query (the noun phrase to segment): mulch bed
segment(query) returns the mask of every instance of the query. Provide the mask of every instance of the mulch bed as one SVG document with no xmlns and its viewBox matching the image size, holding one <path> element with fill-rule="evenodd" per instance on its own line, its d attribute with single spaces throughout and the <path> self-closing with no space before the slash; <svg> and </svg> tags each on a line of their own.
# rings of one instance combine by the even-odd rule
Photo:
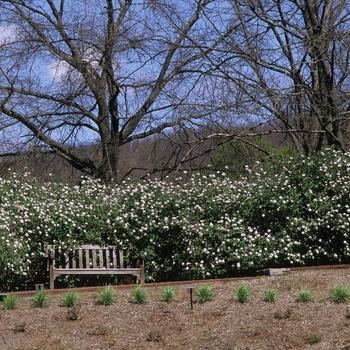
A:
<svg viewBox="0 0 350 350">
<path fill-rule="evenodd" d="M 118 293 L 118 300 L 116 304 L 109 306 L 96 305 L 96 294 L 101 287 L 75 290 L 81 294 L 81 302 L 75 311 L 77 318 L 72 320 L 72 310 L 62 306 L 61 295 L 65 290 L 50 291 L 51 300 L 47 307 L 40 309 L 31 307 L 31 298 L 33 292 L 21 292 L 13 293 L 21 297 L 19 308 L 14 310 L 0 309 L 0 349 L 17 349 L 32 350 L 51 349 L 55 350 L 106 349 L 132 350 L 143 349 L 218 349 L 222 350 L 237 349 L 337 349 L 350 349 L 350 321 L 347 317 L 348 304 L 335 304 L 329 300 L 330 289 L 338 284 L 348 284 L 349 280 L 349 268 L 341 268 L 298 269 L 279 276 L 262 276 L 255 278 L 219 280 L 173 283 L 177 292 L 176 301 L 168 303 L 161 300 L 160 290 L 169 283 L 146 286 L 151 298 L 144 304 L 136 304 L 131 302 L 132 285 L 115 287 Z M 195 303 L 191 310 L 187 289 L 192 286 L 196 287 L 208 282 L 217 291 L 214 300 L 203 304 Z M 247 304 L 236 303 L 234 291 L 241 283 L 247 283 L 252 287 L 253 297 Z M 311 289 L 315 296 L 314 301 L 307 303 L 301 303 L 296 300 L 298 293 L 301 289 Z M 275 304 L 263 302 L 264 290 L 269 287 L 275 288 L 278 292 Z"/>
</svg>

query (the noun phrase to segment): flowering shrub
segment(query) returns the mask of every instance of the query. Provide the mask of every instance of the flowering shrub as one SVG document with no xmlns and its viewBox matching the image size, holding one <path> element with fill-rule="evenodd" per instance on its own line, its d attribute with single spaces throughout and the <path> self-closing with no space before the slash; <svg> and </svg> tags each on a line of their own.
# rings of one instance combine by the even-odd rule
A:
<svg viewBox="0 0 350 350">
<path fill-rule="evenodd" d="M 137 182 L 129 180 L 117 186 L 107 186 L 97 180 L 83 179 L 79 186 L 49 183 L 42 186 L 25 174 L 21 176 L 14 173 L 10 179 L 0 179 L 0 285 L 7 289 L 32 287 L 35 280 L 43 278 L 46 268 L 44 254 L 44 244 L 53 244 L 63 248 L 72 248 L 79 244 L 110 244 L 125 248 L 131 256 L 146 255 L 146 272 L 148 281 L 232 276 L 241 272 L 276 266 L 348 262 L 350 253 L 349 227 L 350 223 L 350 155 L 330 149 L 312 157 L 296 157 L 282 160 L 269 170 L 268 174 L 257 166 L 239 181 L 233 181 L 223 173 L 194 174 L 185 182 L 179 179 L 172 181 L 146 180 Z"/>
</svg>

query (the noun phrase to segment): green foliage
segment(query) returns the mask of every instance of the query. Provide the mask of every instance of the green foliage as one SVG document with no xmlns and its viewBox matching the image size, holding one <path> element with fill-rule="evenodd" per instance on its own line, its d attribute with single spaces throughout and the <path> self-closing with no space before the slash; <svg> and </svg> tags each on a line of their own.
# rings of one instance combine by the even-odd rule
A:
<svg viewBox="0 0 350 350">
<path fill-rule="evenodd" d="M 277 290 L 273 288 L 267 288 L 264 292 L 264 299 L 262 299 L 266 302 L 275 302 L 277 294 Z"/>
<path fill-rule="evenodd" d="M 15 295 L 6 295 L 3 299 L 3 304 L 6 309 L 17 309 L 19 305 L 19 297 Z"/>
<path fill-rule="evenodd" d="M 287 309 L 287 310 L 283 312 L 284 311 L 279 310 L 274 313 L 274 318 L 277 319 L 289 319 L 291 316 L 293 312 L 294 311 L 290 308 Z"/>
<path fill-rule="evenodd" d="M 210 284 L 205 284 L 201 286 L 200 285 L 197 289 L 196 287 L 196 294 L 198 298 L 198 302 L 201 304 L 205 303 L 209 301 L 213 300 L 213 299 L 215 295 L 215 291 L 212 286 L 208 285 Z"/>
<path fill-rule="evenodd" d="M 307 343 L 305 344 L 313 345 L 320 342 L 322 339 L 320 335 L 313 335 L 306 337 L 305 341 Z"/>
<path fill-rule="evenodd" d="M 212 156 L 211 166 L 216 170 L 225 171 L 231 178 L 236 179 L 246 175 L 246 166 L 255 167 L 260 164 L 259 168 L 263 167 L 265 171 L 269 170 L 273 164 L 274 160 L 280 156 L 291 156 L 295 153 L 295 149 L 291 144 L 279 149 L 274 147 L 272 143 L 268 138 L 261 136 L 257 136 L 255 137 L 251 137 L 244 139 L 244 137 L 239 140 L 235 139 L 229 141 L 217 147 Z"/>
<path fill-rule="evenodd" d="M 74 321 L 78 319 L 79 317 L 79 310 L 76 306 L 72 306 L 74 307 L 69 308 L 67 312 L 67 319 L 71 321 Z"/>
<path fill-rule="evenodd" d="M 105 288 L 99 291 L 98 294 L 97 298 L 97 302 L 102 305 L 111 305 L 117 302 L 117 294 L 113 287 L 114 286 L 110 286 L 110 285 Z"/>
<path fill-rule="evenodd" d="M 314 295 L 312 291 L 308 289 L 304 289 L 300 291 L 299 292 L 297 297 L 297 301 L 300 302 L 308 302 L 313 300 L 314 299 Z"/>
<path fill-rule="evenodd" d="M 32 306 L 36 308 L 41 308 L 45 306 L 49 301 L 50 300 L 50 296 L 43 290 L 39 290 L 33 295 L 32 300 Z"/>
<path fill-rule="evenodd" d="M 340 284 L 331 289 L 330 292 L 330 299 L 332 302 L 339 303 L 343 303 L 347 302 L 350 298 L 350 289 L 348 285 Z"/>
<path fill-rule="evenodd" d="M 328 149 L 311 157 L 281 155 L 269 164 L 268 171 L 257 163 L 250 169 L 246 169 L 246 177 L 234 180 L 222 171 L 216 173 L 206 169 L 205 174 L 192 174 L 188 179 L 158 180 L 126 181 L 118 185 L 107 186 L 96 180 L 84 179 L 79 186 L 48 183 L 42 186 L 28 176 L 13 175 L 11 179 L 0 179 L 0 283 L 4 291 L 34 287 L 36 277 L 45 273 L 39 270 L 44 264 L 44 245 L 51 244 L 67 248 L 82 244 L 116 245 L 126 249 L 130 257 L 146 256 L 146 281 L 157 281 L 230 277 L 253 270 L 276 266 L 283 267 L 315 264 L 350 263 L 350 207 L 348 200 L 350 193 L 350 154 Z M 72 283 L 79 281 L 75 275 Z"/>
<path fill-rule="evenodd" d="M 239 286 L 235 292 L 236 297 L 236 301 L 240 303 L 247 303 L 250 299 L 252 296 L 252 290 L 250 286 L 246 284 L 243 284 Z"/>
<path fill-rule="evenodd" d="M 67 307 L 73 307 L 79 304 L 80 300 L 80 296 L 77 292 L 73 291 L 68 291 L 62 295 L 61 298 L 62 301 L 64 306 Z"/>
<path fill-rule="evenodd" d="M 18 324 L 16 324 L 14 328 L 14 333 L 18 333 L 21 332 L 21 333 L 25 332 L 26 326 L 26 322 Z"/>
<path fill-rule="evenodd" d="M 109 332 L 108 328 L 105 326 L 99 326 L 90 333 L 89 334 L 97 336 L 104 336 L 108 334 Z"/>
<path fill-rule="evenodd" d="M 147 291 L 144 287 L 140 286 L 135 286 L 132 292 L 132 301 L 137 304 L 142 304 L 146 302 L 149 296 L 148 292 Z"/>
<path fill-rule="evenodd" d="M 149 332 L 147 337 L 146 340 L 150 342 L 160 342 L 162 339 L 161 333 L 158 331 L 156 332 Z"/>
<path fill-rule="evenodd" d="M 176 294 L 175 288 L 172 286 L 167 286 L 162 288 L 161 293 L 162 299 L 168 303 L 173 302 Z"/>
</svg>

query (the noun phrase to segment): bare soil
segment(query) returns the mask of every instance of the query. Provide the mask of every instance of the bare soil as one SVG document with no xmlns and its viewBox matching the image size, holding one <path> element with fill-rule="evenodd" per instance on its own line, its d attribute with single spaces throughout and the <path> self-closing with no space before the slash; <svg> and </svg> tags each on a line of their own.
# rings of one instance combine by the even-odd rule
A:
<svg viewBox="0 0 350 350">
<path fill-rule="evenodd" d="M 131 298 L 132 286 L 117 288 L 118 302 L 111 306 L 96 305 L 97 289 L 93 291 L 76 290 L 81 294 L 81 303 L 77 310 L 77 320 L 71 320 L 72 310 L 62 306 L 61 295 L 57 292 L 53 294 L 50 303 L 44 308 L 31 308 L 31 295 L 21 296 L 19 308 L 14 310 L 0 308 L 0 349 L 40 350 L 45 349 L 55 350 L 102 349 L 134 350 L 143 349 L 218 349 L 222 350 L 237 349 L 300 349 L 350 349 L 350 320 L 347 316 L 348 304 L 336 304 L 329 300 L 330 289 L 336 285 L 349 283 L 349 269 L 328 269 L 291 272 L 284 276 L 221 280 L 208 282 L 216 290 L 215 300 L 202 304 L 194 303 L 191 310 L 187 288 L 191 286 L 197 287 L 205 282 L 174 284 L 177 294 L 175 302 L 167 303 L 161 300 L 160 292 L 163 285 L 146 286 L 150 296 L 146 304 L 137 304 L 130 302 Z M 253 291 L 253 298 L 248 303 L 242 304 L 236 302 L 234 293 L 238 286 L 244 283 L 250 284 Z M 311 289 L 316 297 L 313 302 L 303 303 L 296 301 L 300 289 Z M 268 303 L 263 301 L 265 288 L 274 287 L 278 292 L 276 302 Z"/>
</svg>

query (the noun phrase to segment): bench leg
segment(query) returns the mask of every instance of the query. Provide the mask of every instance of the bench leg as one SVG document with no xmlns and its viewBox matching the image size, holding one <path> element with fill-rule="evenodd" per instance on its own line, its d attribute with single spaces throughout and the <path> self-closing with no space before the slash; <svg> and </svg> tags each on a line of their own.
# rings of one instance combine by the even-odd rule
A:
<svg viewBox="0 0 350 350">
<path fill-rule="evenodd" d="M 140 267 L 140 283 L 143 284 L 144 284 L 144 265 L 143 263 Z"/>
<path fill-rule="evenodd" d="M 50 269 L 49 284 L 49 289 L 54 289 L 54 284 L 56 277 L 57 277 L 62 274 L 55 274 L 54 269 L 52 265 L 50 265 Z"/>
<path fill-rule="evenodd" d="M 49 268 L 49 289 L 54 289 L 54 274 L 52 261 Z"/>
</svg>

